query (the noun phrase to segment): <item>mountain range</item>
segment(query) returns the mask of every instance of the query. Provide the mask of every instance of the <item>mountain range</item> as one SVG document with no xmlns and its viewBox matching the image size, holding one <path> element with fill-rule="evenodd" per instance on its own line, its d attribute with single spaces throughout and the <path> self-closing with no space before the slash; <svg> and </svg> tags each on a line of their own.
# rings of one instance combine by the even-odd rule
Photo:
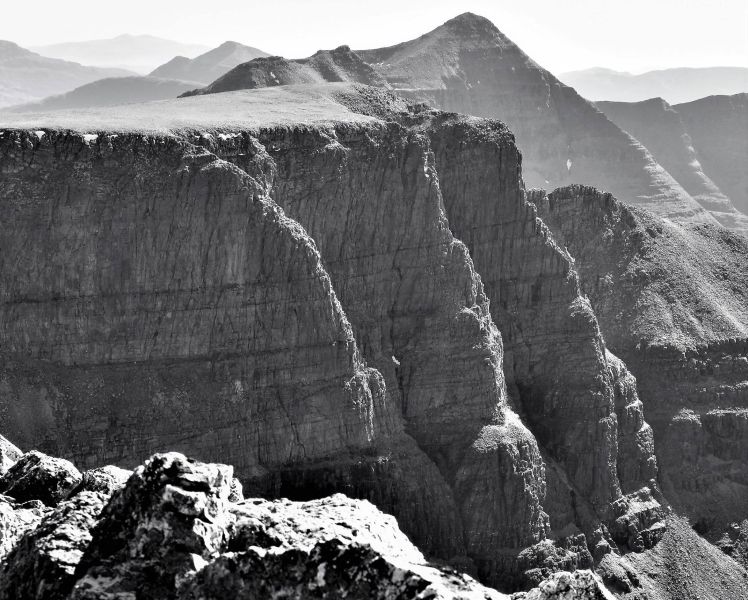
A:
<svg viewBox="0 0 748 600">
<path fill-rule="evenodd" d="M 36 101 L 49 96 L 67 92 L 79 86 L 107 77 L 132 75 L 132 72 L 121 69 L 84 66 L 77 63 L 43 56 L 25 49 L 12 42 L 0 41 L 0 108 L 7 106 Z"/>
<path fill-rule="evenodd" d="M 126 69 L 141 74 L 146 74 L 176 56 L 194 57 L 210 49 L 200 44 L 178 42 L 149 35 L 138 35 L 124 34 L 113 38 L 52 44 L 32 47 L 31 49 L 45 56 L 102 67 Z"/>
<path fill-rule="evenodd" d="M 637 102 L 660 96 L 671 104 L 689 102 L 711 95 L 730 95 L 748 92 L 748 68 L 742 67 L 674 68 L 646 72 L 641 74 L 633 74 L 599 67 L 583 70 L 561 73 L 558 78 L 568 85 L 575 88 L 582 96 L 593 101 L 603 101 Z"/>
</svg>

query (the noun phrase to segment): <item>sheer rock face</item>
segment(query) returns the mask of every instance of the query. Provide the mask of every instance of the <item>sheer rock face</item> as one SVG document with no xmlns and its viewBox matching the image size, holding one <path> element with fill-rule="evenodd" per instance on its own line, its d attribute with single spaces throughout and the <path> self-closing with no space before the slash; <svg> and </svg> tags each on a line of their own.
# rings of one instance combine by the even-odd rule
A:
<svg viewBox="0 0 748 600">
<path fill-rule="evenodd" d="M 636 383 L 621 361 L 606 350 L 594 313 L 582 293 L 572 257 L 557 244 L 525 195 L 519 174 L 521 159 L 507 130 L 491 122 L 449 118 L 431 127 L 431 136 L 445 204 L 452 229 L 467 244 L 490 298 L 493 317 L 503 334 L 505 352 L 504 368 L 514 400 L 551 462 L 561 464 L 563 476 L 549 476 L 549 503 L 545 506 L 551 515 L 551 526 L 558 532 L 579 527 L 588 536 L 593 536 L 600 518 L 608 518 L 629 502 L 621 495 L 649 487 L 657 474 L 652 441 L 636 391 Z M 660 517 L 651 514 L 650 526 Z M 585 503 L 595 516 L 586 515 Z M 491 199 L 476 203 L 475 198 Z M 580 508 L 569 508 L 579 502 Z"/>
<path fill-rule="evenodd" d="M 234 459 L 243 475 L 264 471 L 264 466 L 369 448 L 375 438 L 397 432 L 380 375 L 365 366 L 313 242 L 298 225 L 284 216 L 249 177 L 211 154 L 172 137 L 154 138 L 140 134 L 103 136 L 94 144 L 81 135 L 51 132 L 40 139 L 32 133 L 13 132 L 1 137 L 3 176 L 0 205 L 13 227 L 4 227 L 0 237 L 4 251 L 0 269 L 9 284 L 3 287 L 0 319 L 7 358 L 2 369 L 4 423 L 22 446 L 42 446 L 91 467 L 111 462 L 132 466 L 157 448 L 187 449 L 204 456 Z M 26 241 L 42 228 L 39 244 L 29 247 Z"/>
<path fill-rule="evenodd" d="M 482 560 L 500 550 L 510 555 L 544 537 L 547 526 L 542 504 L 545 495 L 544 466 L 534 438 L 507 404 L 503 375 L 501 339 L 489 313 L 487 297 L 466 247 L 451 234 L 442 202 L 439 173 L 434 164 L 428 136 L 393 123 L 376 127 L 336 127 L 321 131 L 265 129 L 256 140 L 233 138 L 210 146 L 214 152 L 246 169 L 266 157 L 265 179 L 274 199 L 314 237 L 367 362 L 383 374 L 389 391 L 399 403 L 407 432 L 439 469 L 443 492 L 454 504 L 468 556 Z M 287 478 L 283 494 L 309 493 L 310 477 L 295 489 Z M 432 547 L 445 557 L 455 550 L 445 545 Z M 329 475 L 315 484 L 329 487 Z M 423 531 L 415 536 L 423 546 Z"/>
<path fill-rule="evenodd" d="M 590 298 L 610 348 L 625 360 L 637 379 L 648 422 L 652 424 L 663 489 L 671 502 L 689 515 L 697 529 L 716 539 L 732 522 L 742 520 L 748 512 L 746 433 L 748 406 L 748 298 L 747 243 L 742 236 L 709 226 L 682 229 L 590 188 L 575 186 L 537 197 L 539 213 L 576 260 L 583 288 Z M 630 442 L 650 444 L 636 432 Z"/>
</svg>

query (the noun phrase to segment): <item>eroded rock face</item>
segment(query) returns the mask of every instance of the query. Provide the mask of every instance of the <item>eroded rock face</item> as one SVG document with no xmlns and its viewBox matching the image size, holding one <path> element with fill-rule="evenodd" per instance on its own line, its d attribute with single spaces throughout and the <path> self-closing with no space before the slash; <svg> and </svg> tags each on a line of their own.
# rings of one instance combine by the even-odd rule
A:
<svg viewBox="0 0 748 600">
<path fill-rule="evenodd" d="M 744 237 L 715 227 L 679 228 L 590 188 L 576 186 L 537 196 L 538 213 L 575 258 L 583 287 L 593 305 L 608 344 L 637 377 L 640 396 L 653 431 L 663 489 L 670 502 L 689 515 L 697 529 L 716 541 L 732 522 L 740 521 L 748 510 L 745 483 L 746 461 L 745 435 L 748 380 L 748 302 L 745 264 L 748 247 Z M 649 434 L 632 419 L 629 444 L 650 446 Z M 637 470 L 642 467 L 629 464 L 624 468 Z"/>
</svg>

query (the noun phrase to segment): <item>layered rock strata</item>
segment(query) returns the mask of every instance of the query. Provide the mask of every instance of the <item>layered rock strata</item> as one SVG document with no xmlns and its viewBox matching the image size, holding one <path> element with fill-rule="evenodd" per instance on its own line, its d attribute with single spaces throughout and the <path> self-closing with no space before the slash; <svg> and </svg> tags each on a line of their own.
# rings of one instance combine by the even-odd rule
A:
<svg viewBox="0 0 748 600">
<path fill-rule="evenodd" d="M 583 288 L 589 297 L 610 348 L 624 359 L 636 377 L 649 424 L 653 426 L 663 489 L 673 505 L 687 513 L 697 529 L 716 540 L 734 522 L 741 522 L 748 513 L 746 482 L 746 428 L 748 409 L 748 283 L 746 265 L 748 246 L 744 237 L 709 225 L 685 229 L 624 204 L 592 188 L 577 186 L 535 196 L 539 214 L 575 258 Z"/>
</svg>

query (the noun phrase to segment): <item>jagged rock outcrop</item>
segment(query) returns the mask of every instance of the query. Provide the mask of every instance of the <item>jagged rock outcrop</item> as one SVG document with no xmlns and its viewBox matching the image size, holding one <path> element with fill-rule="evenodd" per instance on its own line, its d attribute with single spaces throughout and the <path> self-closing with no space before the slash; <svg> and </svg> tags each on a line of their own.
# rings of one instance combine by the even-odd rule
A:
<svg viewBox="0 0 748 600">
<path fill-rule="evenodd" d="M 730 523 L 742 520 L 748 512 L 746 485 L 746 416 L 748 381 L 748 270 L 745 266 L 748 255 L 748 244 L 743 236 L 710 226 L 681 228 L 588 187 L 577 186 L 557 190 L 547 196 L 538 193 L 535 200 L 540 216 L 575 258 L 575 263 L 610 348 L 625 361 L 637 379 L 648 422 L 653 426 L 663 491 L 676 508 L 687 512 L 697 529 L 716 540 Z"/>
<path fill-rule="evenodd" d="M 731 229 L 748 232 L 748 216 L 738 211 L 730 200 L 704 172 L 699 159 L 699 152 L 687 131 L 684 120 L 676 110 L 661 98 L 653 98 L 639 103 L 607 102 L 597 102 L 596 106 L 611 120 L 642 143 L 653 155 L 656 161 L 663 166 L 694 199 L 710 211 L 720 223 Z M 731 166 L 736 172 L 740 171 L 734 162 Z M 748 152 L 744 156 L 748 162 Z"/>
<path fill-rule="evenodd" d="M 72 463 L 63 459 L 51 457 L 37 451 L 32 451 L 23 455 L 7 471 L 0 479 L 0 493 L 11 497 L 20 502 L 25 502 L 31 500 L 39 500 L 47 506 L 55 506 L 82 482 L 82 476 Z"/>
<path fill-rule="evenodd" d="M 50 512 L 17 542 L 8 556 L 0 559 L 0 599 L 111 599 L 135 596 L 144 600 L 226 598 L 259 599 L 277 595 L 299 598 L 401 599 L 508 600 L 508 596 L 482 586 L 467 575 L 429 563 L 398 528 L 395 520 L 365 501 L 352 500 L 340 494 L 305 503 L 256 499 L 231 502 L 232 467 L 198 462 L 176 453 L 155 455 L 135 470 L 127 482 L 108 494 L 86 491 L 77 493 Z M 574 597 L 583 600 L 609 600 L 610 594 L 598 577 L 587 571 L 556 574 L 531 591 L 512 598 L 537 599 Z"/>
<path fill-rule="evenodd" d="M 680 115 L 699 154 L 700 163 L 705 172 L 730 198 L 739 210 L 748 214 L 748 176 L 745 166 L 748 162 L 748 143 L 746 133 L 748 129 L 748 92 L 726 96 L 711 96 L 690 102 L 674 105 L 673 109 Z"/>
<path fill-rule="evenodd" d="M 309 58 L 289 60 L 279 56 L 263 57 L 240 64 L 205 87 L 182 95 L 187 96 L 208 94 L 245 89 L 251 89 L 296 84 L 313 84 L 327 82 L 353 82 L 384 87 L 389 87 L 382 76 L 347 46 L 341 46 L 333 50 L 320 50 Z"/>
</svg>

